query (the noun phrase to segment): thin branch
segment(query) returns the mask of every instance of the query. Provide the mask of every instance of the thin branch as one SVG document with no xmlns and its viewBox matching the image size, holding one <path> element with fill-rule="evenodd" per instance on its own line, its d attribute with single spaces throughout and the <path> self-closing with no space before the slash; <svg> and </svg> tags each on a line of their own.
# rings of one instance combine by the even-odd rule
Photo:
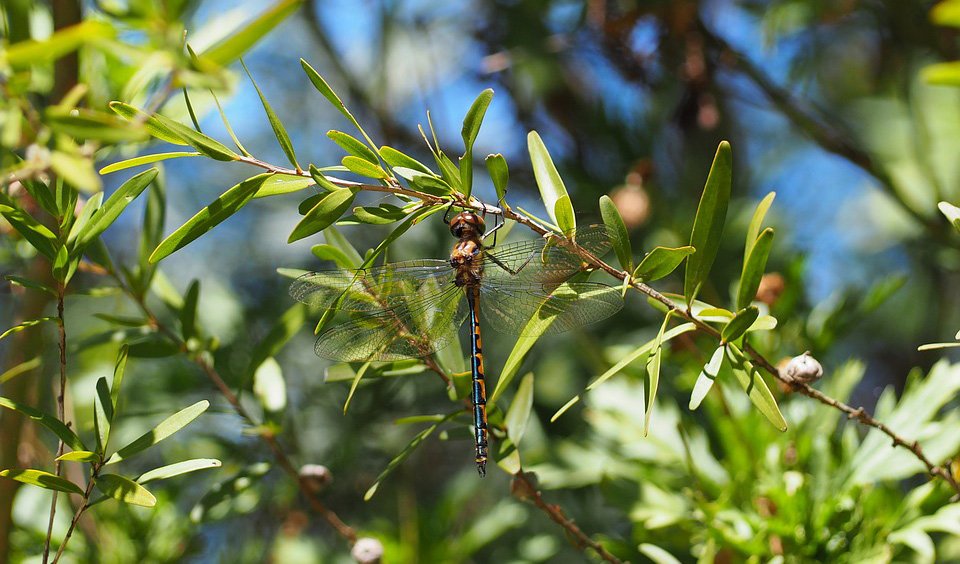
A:
<svg viewBox="0 0 960 564">
<path fill-rule="evenodd" d="M 66 386 L 66 335 L 64 317 L 64 305 L 65 287 L 63 282 L 57 282 L 57 321 L 59 338 L 58 342 L 59 348 L 59 382 L 56 396 L 57 410 L 57 416 L 60 421 L 66 424 L 64 399 Z M 54 490 L 52 497 L 44 546 L 42 562 L 46 564 L 48 562 L 59 491 Z M 64 452 L 64 442 L 59 439 L 54 465 L 54 474 L 59 476 L 61 468 L 61 462 L 59 458 Z"/>
<path fill-rule="evenodd" d="M 104 464 L 100 461 L 93 464 L 91 470 L 91 476 L 83 495 L 80 504 L 73 517 L 64 538 L 59 547 L 53 560 L 53 564 L 57 564 L 80 519 L 83 514 L 90 506 L 89 502 L 95 483 Z"/>
</svg>

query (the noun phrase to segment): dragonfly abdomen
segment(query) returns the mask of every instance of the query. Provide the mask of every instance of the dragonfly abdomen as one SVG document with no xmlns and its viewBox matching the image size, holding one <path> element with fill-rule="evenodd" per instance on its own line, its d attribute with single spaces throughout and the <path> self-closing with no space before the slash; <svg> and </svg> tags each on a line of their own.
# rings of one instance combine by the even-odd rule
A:
<svg viewBox="0 0 960 564">
<path fill-rule="evenodd" d="M 476 462 L 479 474 L 485 476 L 488 451 L 485 382 L 481 333 L 479 318 L 479 303 L 480 287 L 472 284 L 467 290 L 471 328 L 471 361 L 472 383 L 472 401 L 474 408 L 474 421 L 476 456 Z"/>
</svg>

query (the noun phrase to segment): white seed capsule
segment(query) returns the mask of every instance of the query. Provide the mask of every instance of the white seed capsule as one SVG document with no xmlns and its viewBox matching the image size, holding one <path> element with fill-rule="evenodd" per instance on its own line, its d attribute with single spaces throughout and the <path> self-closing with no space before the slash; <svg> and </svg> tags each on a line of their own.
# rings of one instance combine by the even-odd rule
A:
<svg viewBox="0 0 960 564">
<path fill-rule="evenodd" d="M 312 464 L 306 464 L 301 467 L 299 473 L 300 479 L 311 492 L 318 493 L 324 489 L 333 479 L 332 474 L 328 468 L 322 465 Z"/>
<path fill-rule="evenodd" d="M 379 540 L 372 538 L 365 537 L 357 540 L 351 551 L 351 555 L 358 564 L 377 564 L 381 561 L 384 551 L 383 545 Z"/>
<path fill-rule="evenodd" d="M 821 365 L 808 351 L 791 359 L 782 373 L 784 377 L 788 382 L 797 383 L 811 383 L 821 378 L 823 374 L 823 370 Z"/>
</svg>

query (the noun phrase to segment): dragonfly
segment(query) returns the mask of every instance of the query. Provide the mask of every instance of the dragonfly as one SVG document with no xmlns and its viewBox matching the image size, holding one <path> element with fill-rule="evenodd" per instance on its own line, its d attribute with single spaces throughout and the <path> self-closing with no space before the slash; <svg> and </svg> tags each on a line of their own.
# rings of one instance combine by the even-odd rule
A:
<svg viewBox="0 0 960 564">
<path fill-rule="evenodd" d="M 298 277 L 289 288 L 292 298 L 309 305 L 347 314 L 349 319 L 326 330 L 316 339 L 315 352 L 319 357 L 342 362 L 390 361 L 430 356 L 454 340 L 465 319 L 469 319 L 475 463 L 481 477 L 485 476 L 488 451 L 485 374 L 480 317 L 493 329 L 512 335 L 549 334 L 575 329 L 607 318 L 620 310 L 624 302 L 620 289 L 603 283 L 569 280 L 588 267 L 576 246 L 598 259 L 612 247 L 611 233 L 602 225 L 586 227 L 572 233 L 572 240 L 555 235 L 496 246 L 483 243 L 503 225 L 502 221 L 486 234 L 483 216 L 464 210 L 447 222 L 452 235 L 457 238 L 448 260 L 426 259 L 399 262 L 358 270 L 336 269 L 311 272 Z"/>
</svg>

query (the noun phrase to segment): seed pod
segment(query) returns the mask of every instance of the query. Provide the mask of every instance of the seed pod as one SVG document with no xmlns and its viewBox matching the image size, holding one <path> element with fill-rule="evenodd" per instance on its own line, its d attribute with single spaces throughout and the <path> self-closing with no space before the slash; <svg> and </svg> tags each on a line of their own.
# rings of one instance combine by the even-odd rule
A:
<svg viewBox="0 0 960 564">
<path fill-rule="evenodd" d="M 807 351 L 802 354 L 791 359 L 784 370 L 781 372 L 783 376 L 788 382 L 805 384 L 814 382 L 822 377 L 823 373 L 822 365 Z"/>
<path fill-rule="evenodd" d="M 307 464 L 300 467 L 299 475 L 301 482 L 313 493 L 319 493 L 328 485 L 332 482 L 332 473 L 328 468 L 322 465 L 312 464 Z"/>
<path fill-rule="evenodd" d="M 379 564 L 384 552 L 383 544 L 378 540 L 373 538 L 365 537 L 357 540 L 351 551 L 351 555 L 358 564 Z"/>
</svg>

